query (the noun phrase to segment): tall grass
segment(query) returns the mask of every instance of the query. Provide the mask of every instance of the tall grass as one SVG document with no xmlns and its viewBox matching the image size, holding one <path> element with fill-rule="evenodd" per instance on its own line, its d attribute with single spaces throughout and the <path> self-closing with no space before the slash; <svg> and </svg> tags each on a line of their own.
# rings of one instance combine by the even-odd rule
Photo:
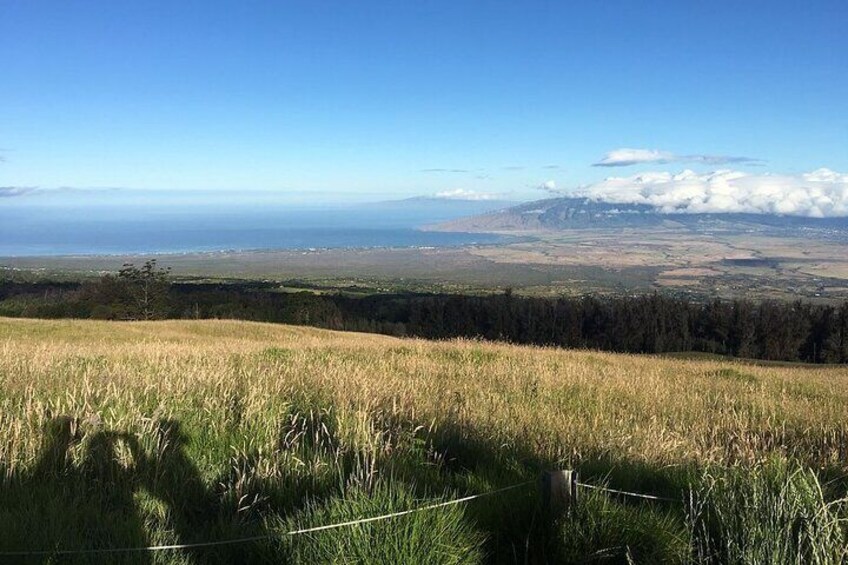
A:
<svg viewBox="0 0 848 565">
<path fill-rule="evenodd" d="M 449 565 L 482 562 L 484 535 L 466 519 L 462 506 L 447 506 L 436 512 L 419 512 L 394 520 L 374 522 L 302 536 L 282 537 L 281 542 L 291 563 L 368 563 L 391 565 L 402 563 L 437 563 Z M 369 491 L 357 489 L 348 493 L 344 500 L 335 499 L 325 504 L 311 505 L 294 516 L 281 521 L 278 529 L 290 531 L 300 528 L 347 522 L 412 508 L 421 502 L 406 488 L 390 488 L 382 485 Z"/>
<path fill-rule="evenodd" d="M 818 504 L 827 514 L 812 513 L 812 480 L 834 480 L 848 469 L 848 368 L 805 368 L 752 366 L 708 360 L 680 360 L 457 341 L 439 343 L 271 325 L 221 321 L 132 323 L 0 320 L 0 550 L 184 543 L 256 535 L 276 536 L 282 530 L 400 509 L 534 479 L 542 469 L 577 467 L 586 480 L 672 497 L 682 502 L 637 504 L 594 494 L 555 523 L 542 519 L 532 486 L 461 506 L 402 517 L 388 522 L 313 535 L 203 550 L 110 556 L 102 562 L 434 562 L 651 562 L 732 561 L 739 556 L 836 556 L 843 542 L 842 506 L 828 503 L 845 495 L 846 482 L 837 479 L 819 492 Z M 765 459 L 783 461 L 792 490 L 760 469 Z M 814 517 L 831 525 L 797 538 Z M 772 543 L 805 548 L 799 553 L 774 553 Z M 772 504 L 787 504 L 778 517 L 759 510 Z M 691 487 L 698 505 L 684 507 Z M 741 529 L 752 533 L 743 541 L 732 536 Z"/>
<path fill-rule="evenodd" d="M 848 540 L 845 529 L 844 499 L 829 501 L 817 476 L 811 470 L 789 465 L 782 461 L 774 461 L 747 468 L 709 469 L 691 499 L 689 522 L 693 538 L 694 557 L 697 562 L 747 565 L 774 563 L 806 565 L 834 565 L 848 562 Z"/>
</svg>

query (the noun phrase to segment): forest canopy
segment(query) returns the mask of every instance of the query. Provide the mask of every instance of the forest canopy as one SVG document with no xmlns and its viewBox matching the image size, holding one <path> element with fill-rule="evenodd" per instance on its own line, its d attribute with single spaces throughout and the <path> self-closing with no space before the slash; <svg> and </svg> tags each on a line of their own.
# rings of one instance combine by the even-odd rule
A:
<svg viewBox="0 0 848 565">
<path fill-rule="evenodd" d="M 171 283 L 168 272 L 149 260 L 142 268 L 127 264 L 115 275 L 106 275 L 96 281 L 83 283 L 0 281 L 0 315 L 16 317 L 145 320 L 172 318 L 223 318 L 306 325 L 326 328 L 438 339 L 461 337 L 505 341 L 513 343 L 640 353 L 699 352 L 757 359 L 822 363 L 848 363 L 848 302 L 837 305 L 774 301 L 722 300 L 699 302 L 659 294 L 619 297 L 536 298 L 515 296 L 511 291 L 493 295 L 423 294 L 410 293 L 378 294 L 362 297 L 306 292 L 280 293 L 275 283 Z"/>
</svg>

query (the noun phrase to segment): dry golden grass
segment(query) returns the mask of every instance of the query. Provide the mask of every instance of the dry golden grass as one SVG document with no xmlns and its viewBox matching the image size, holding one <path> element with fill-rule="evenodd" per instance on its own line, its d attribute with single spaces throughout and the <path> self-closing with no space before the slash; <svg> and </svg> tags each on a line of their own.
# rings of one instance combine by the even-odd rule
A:
<svg viewBox="0 0 848 565">
<path fill-rule="evenodd" d="M 765 367 L 727 362 L 684 360 L 460 341 L 434 342 L 233 321 L 184 321 L 119 323 L 84 321 L 44 321 L 1 319 L 0 324 L 0 459 L 7 474 L 34 461 L 40 445 L 40 431 L 47 419 L 60 413 L 107 428 L 143 433 L 152 417 L 167 417 L 200 422 L 214 429 L 227 426 L 236 401 L 239 421 L 254 430 L 252 441 L 272 445 L 278 428 L 265 422 L 304 394 L 333 406 L 340 433 L 365 441 L 381 431 L 374 422 L 405 421 L 433 430 L 453 425 L 487 444 L 528 454 L 541 461 L 572 464 L 605 458 L 655 466 L 756 461 L 778 452 L 813 467 L 848 470 L 848 367 Z"/>
</svg>

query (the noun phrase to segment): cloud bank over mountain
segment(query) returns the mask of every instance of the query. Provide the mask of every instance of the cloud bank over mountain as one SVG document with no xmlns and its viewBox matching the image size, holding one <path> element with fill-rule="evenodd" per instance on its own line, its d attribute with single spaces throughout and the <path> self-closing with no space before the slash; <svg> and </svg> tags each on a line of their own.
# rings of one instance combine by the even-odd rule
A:
<svg viewBox="0 0 848 565">
<path fill-rule="evenodd" d="M 677 174 L 666 172 L 648 172 L 626 177 L 610 177 L 600 182 L 580 187 L 569 192 L 568 196 L 578 196 L 611 203 L 645 204 L 653 206 L 665 213 L 747 213 L 820 217 L 835 217 L 848 216 L 848 175 L 823 168 L 799 175 L 755 174 L 731 170 L 721 170 L 700 174 L 687 169 Z"/>
<path fill-rule="evenodd" d="M 433 195 L 433 198 L 449 200 L 460 200 L 475 201 L 494 200 L 498 199 L 501 195 L 495 193 L 481 192 L 459 188 L 455 189 L 438 192 Z"/>
<path fill-rule="evenodd" d="M 537 188 L 541 190 L 554 193 L 558 191 L 556 182 L 553 180 L 547 180 L 539 185 Z"/>
<path fill-rule="evenodd" d="M 710 165 L 737 164 L 762 165 L 764 160 L 741 156 L 696 154 L 680 155 L 667 151 L 652 149 L 619 148 L 609 152 L 600 160 L 593 164 L 594 167 L 622 167 L 643 164 L 664 164 L 678 162 L 700 163 Z"/>
</svg>

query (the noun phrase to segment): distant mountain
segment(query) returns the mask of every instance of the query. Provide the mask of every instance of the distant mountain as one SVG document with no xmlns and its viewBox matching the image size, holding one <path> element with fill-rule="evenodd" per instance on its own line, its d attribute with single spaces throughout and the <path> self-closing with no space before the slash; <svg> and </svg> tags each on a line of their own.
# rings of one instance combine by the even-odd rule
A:
<svg viewBox="0 0 848 565">
<path fill-rule="evenodd" d="M 608 203 L 584 198 L 567 198 L 563 197 L 537 201 L 432 225 L 427 227 L 436 231 L 495 232 L 555 231 L 568 229 L 607 228 L 632 228 L 668 226 L 687 227 L 700 230 L 719 229 L 733 229 L 774 228 L 832 230 L 843 234 L 848 232 L 848 218 L 815 218 L 738 213 L 714 214 L 664 213 L 649 205 Z"/>
</svg>

